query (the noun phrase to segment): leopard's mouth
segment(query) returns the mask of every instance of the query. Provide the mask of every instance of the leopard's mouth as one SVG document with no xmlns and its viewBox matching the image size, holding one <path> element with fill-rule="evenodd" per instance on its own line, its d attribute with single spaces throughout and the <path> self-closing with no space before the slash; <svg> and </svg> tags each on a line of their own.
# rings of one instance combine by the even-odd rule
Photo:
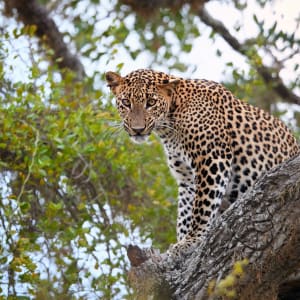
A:
<svg viewBox="0 0 300 300">
<path fill-rule="evenodd" d="M 149 138 L 150 134 L 136 134 L 134 135 L 130 135 L 131 140 L 135 143 L 137 144 L 141 144 L 147 142 Z"/>
<path fill-rule="evenodd" d="M 148 141 L 149 137 L 152 132 L 154 125 L 154 123 L 152 126 L 148 126 L 147 128 L 135 129 L 129 128 L 131 129 L 125 127 L 125 129 L 127 132 L 131 140 L 135 143 L 139 144 L 144 143 Z"/>
</svg>

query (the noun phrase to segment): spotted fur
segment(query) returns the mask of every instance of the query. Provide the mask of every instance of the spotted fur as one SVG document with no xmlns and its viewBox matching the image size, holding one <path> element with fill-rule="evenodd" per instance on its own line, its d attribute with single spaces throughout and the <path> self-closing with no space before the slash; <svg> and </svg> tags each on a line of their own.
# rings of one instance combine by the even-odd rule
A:
<svg viewBox="0 0 300 300">
<path fill-rule="evenodd" d="M 187 80 L 151 70 L 137 70 L 124 77 L 112 72 L 106 73 L 107 82 L 116 97 L 118 110 L 123 120 L 124 128 L 135 142 L 144 142 L 152 131 L 156 132 L 164 145 L 169 167 L 178 184 L 178 197 L 177 236 L 178 244 L 187 247 L 203 236 L 216 216 L 218 209 L 226 197 L 231 204 L 249 189 L 263 172 L 300 152 L 299 146 L 290 131 L 281 121 L 262 110 L 241 101 L 222 85 L 212 81 L 204 80 Z"/>
</svg>

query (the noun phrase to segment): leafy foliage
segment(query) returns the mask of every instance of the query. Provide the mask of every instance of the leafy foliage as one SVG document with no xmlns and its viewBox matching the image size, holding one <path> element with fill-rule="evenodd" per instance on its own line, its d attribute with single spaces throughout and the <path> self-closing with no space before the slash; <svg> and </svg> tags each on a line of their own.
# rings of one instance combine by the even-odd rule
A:
<svg viewBox="0 0 300 300">
<path fill-rule="evenodd" d="M 246 274 L 245 269 L 249 263 L 250 262 L 246 259 L 240 261 L 236 261 L 233 266 L 233 270 L 223 279 L 219 280 L 219 283 L 214 280 L 209 283 L 208 290 L 208 294 L 211 296 L 224 296 L 229 299 L 236 299 L 237 295 L 235 290 L 235 286 L 237 282 L 242 280 L 245 275 Z"/>
<path fill-rule="evenodd" d="M 58 70 L 50 65 L 43 75 L 43 84 L 39 84 L 41 70 L 37 68 L 38 61 L 32 61 L 27 82 L 18 81 L 4 85 L 1 93 L 0 124 L 2 133 L 0 139 L 2 190 L 0 214 L 2 230 L 1 265 L 1 281 L 8 283 L 2 286 L 2 294 L 19 294 L 20 290 L 39 299 L 65 299 L 66 295 L 73 296 L 91 294 L 88 288 L 102 298 L 112 299 L 120 293 L 120 286 L 124 286 L 121 294 L 125 294 L 124 272 L 127 264 L 124 253 L 129 241 L 138 238 L 145 241 L 157 231 L 156 246 L 164 247 L 174 239 L 175 221 L 175 197 L 174 184 L 167 172 L 159 142 L 154 137 L 149 146 L 137 147 L 131 144 L 121 130 L 115 110 L 101 90 L 93 90 L 92 79 L 88 78 L 83 82 L 74 82 L 72 74 L 64 72 L 64 79 L 56 79 Z M 0 76 L 8 83 L 6 69 L 2 67 Z M 18 33 L 7 37 L 12 40 L 20 38 Z M 32 53 L 33 57 L 42 60 L 37 53 Z M 3 45 L 0 51 L 7 51 Z"/>
</svg>

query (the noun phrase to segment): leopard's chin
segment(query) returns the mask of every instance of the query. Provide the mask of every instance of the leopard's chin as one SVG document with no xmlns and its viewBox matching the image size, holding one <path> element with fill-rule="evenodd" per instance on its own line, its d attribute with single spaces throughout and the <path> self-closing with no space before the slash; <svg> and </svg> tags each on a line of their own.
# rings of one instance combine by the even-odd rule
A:
<svg viewBox="0 0 300 300">
<path fill-rule="evenodd" d="M 149 138 L 149 135 L 131 135 L 130 137 L 132 142 L 136 143 L 137 144 L 141 144 L 147 142 L 148 142 Z"/>
</svg>

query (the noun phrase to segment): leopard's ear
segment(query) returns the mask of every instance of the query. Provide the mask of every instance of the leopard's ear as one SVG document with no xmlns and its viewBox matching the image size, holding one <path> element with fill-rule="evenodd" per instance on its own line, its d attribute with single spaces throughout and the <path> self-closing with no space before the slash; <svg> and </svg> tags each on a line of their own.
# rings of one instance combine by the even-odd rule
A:
<svg viewBox="0 0 300 300">
<path fill-rule="evenodd" d="M 178 79 L 172 79 L 158 85 L 158 90 L 168 99 L 170 99 L 173 93 L 174 91 L 175 93 L 176 88 L 180 82 L 182 80 Z"/>
<path fill-rule="evenodd" d="M 118 74 L 114 72 L 106 72 L 105 76 L 108 87 L 110 87 L 110 88 L 114 95 L 118 94 L 118 88 L 124 81 L 124 79 Z"/>
</svg>

